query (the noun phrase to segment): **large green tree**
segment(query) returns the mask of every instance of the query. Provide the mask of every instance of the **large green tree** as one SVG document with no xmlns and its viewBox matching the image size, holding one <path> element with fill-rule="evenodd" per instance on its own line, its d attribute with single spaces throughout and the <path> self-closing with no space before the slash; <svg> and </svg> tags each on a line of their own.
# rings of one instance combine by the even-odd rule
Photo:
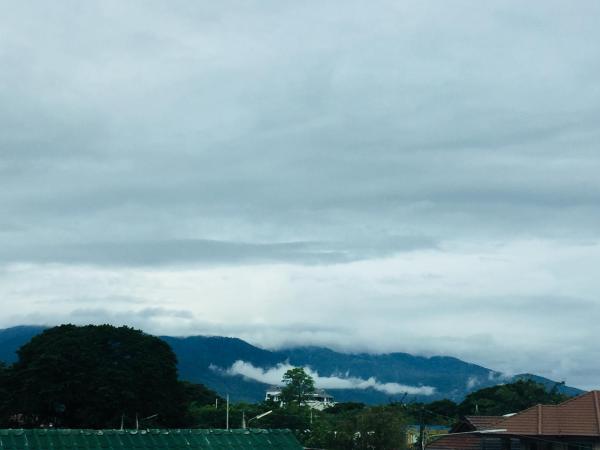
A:
<svg viewBox="0 0 600 450">
<path fill-rule="evenodd" d="M 297 404 L 301 404 L 306 400 L 309 395 L 315 391 L 315 384 L 313 379 L 302 367 L 296 367 L 285 372 L 282 379 L 284 386 L 281 393 L 282 400 L 287 403 L 292 402 L 296 402 Z"/>
<path fill-rule="evenodd" d="M 0 361 L 0 426 L 5 427 L 9 422 L 8 417 L 10 413 L 10 404 L 12 388 L 12 382 L 13 378 L 11 374 L 10 368 Z"/>
<path fill-rule="evenodd" d="M 355 448 L 362 450 L 396 450 L 403 447 L 406 441 L 405 434 L 405 424 L 403 420 L 403 416 L 397 411 L 392 408 L 381 407 L 373 407 L 359 414 L 357 418 L 356 425 L 358 432 L 355 439 Z"/>
<path fill-rule="evenodd" d="M 177 379 L 176 357 L 170 347 L 164 341 L 129 327 L 64 325 L 50 329 L 35 337 L 18 351 L 18 359 L 12 369 L 14 392 L 11 408 L 13 413 L 23 414 L 29 426 L 48 424 L 65 427 L 87 427 L 92 428 L 117 427 L 124 421 L 125 426 L 134 427 L 138 418 L 141 426 L 179 426 L 185 419 L 184 389 Z M 144 418 L 155 415 L 151 422 L 145 423 Z"/>
</svg>

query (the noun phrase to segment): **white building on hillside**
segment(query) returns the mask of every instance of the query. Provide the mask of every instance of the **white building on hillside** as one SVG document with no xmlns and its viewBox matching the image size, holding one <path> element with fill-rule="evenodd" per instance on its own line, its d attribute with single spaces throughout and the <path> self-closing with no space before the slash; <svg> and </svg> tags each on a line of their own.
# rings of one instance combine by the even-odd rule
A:
<svg viewBox="0 0 600 450">
<path fill-rule="evenodd" d="M 335 405 L 334 397 L 330 395 L 323 389 L 317 389 L 312 393 L 308 395 L 308 400 L 304 403 L 311 408 L 316 409 L 321 411 L 331 406 Z M 282 388 L 278 386 L 271 386 L 266 392 L 265 401 L 272 401 L 282 403 L 281 394 Z"/>
</svg>

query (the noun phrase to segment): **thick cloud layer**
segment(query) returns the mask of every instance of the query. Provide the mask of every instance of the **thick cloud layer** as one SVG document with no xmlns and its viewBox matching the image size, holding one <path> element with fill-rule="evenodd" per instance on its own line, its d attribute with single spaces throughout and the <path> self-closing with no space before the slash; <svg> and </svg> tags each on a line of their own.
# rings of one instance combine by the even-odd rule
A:
<svg viewBox="0 0 600 450">
<path fill-rule="evenodd" d="M 381 382 L 373 377 L 366 379 L 348 376 L 343 374 L 328 376 L 320 376 L 318 372 L 313 370 L 309 367 L 304 367 L 305 372 L 311 376 L 315 383 L 315 387 L 321 389 L 355 389 L 360 390 L 371 389 L 391 395 L 401 394 L 405 393 L 413 395 L 432 395 L 435 391 L 435 387 L 425 386 L 412 386 L 391 382 Z M 210 366 L 216 371 L 232 376 L 242 376 L 248 379 L 280 387 L 282 378 L 286 372 L 295 367 L 289 364 L 281 363 L 274 367 L 266 369 L 260 367 L 256 367 L 252 364 L 239 359 L 230 367 L 225 370 L 215 366 Z"/>
<path fill-rule="evenodd" d="M 350 350 L 401 351 L 460 356 L 505 372 L 535 372 L 587 388 L 596 387 L 600 363 L 595 331 L 600 305 L 595 269 L 600 262 L 600 157 L 599 4 L 591 0 L 572 4 L 556 1 L 425 2 L 289 1 L 154 2 L 130 1 L 77 2 L 67 0 L 49 3 L 24 1 L 0 4 L 0 277 L 1 327 L 22 323 L 99 322 L 126 323 L 164 334 L 233 334 L 267 347 L 312 343 Z"/>
</svg>

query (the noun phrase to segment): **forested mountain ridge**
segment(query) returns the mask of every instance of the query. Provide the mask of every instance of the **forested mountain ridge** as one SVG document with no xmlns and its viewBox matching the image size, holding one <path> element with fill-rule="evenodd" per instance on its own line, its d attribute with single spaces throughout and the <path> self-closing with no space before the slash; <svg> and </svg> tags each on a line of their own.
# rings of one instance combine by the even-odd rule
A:
<svg viewBox="0 0 600 450">
<path fill-rule="evenodd" d="M 516 379 L 531 378 L 551 389 L 556 383 L 543 377 L 527 374 L 508 378 L 490 369 L 447 356 L 423 357 L 404 353 L 374 354 L 359 353 L 355 354 L 342 353 L 319 347 L 305 347 L 271 351 L 259 348 L 237 338 L 194 336 L 185 338 L 161 336 L 171 346 L 178 358 L 180 378 L 190 381 L 204 384 L 223 395 L 228 393 L 233 400 L 258 401 L 263 400 L 266 388 L 276 377 L 276 368 L 281 365 L 308 366 L 328 383 L 327 389 L 340 401 L 357 401 L 370 404 L 385 403 L 392 401 L 430 401 L 443 398 L 459 401 L 472 391 Z M 0 330 L 0 360 L 10 363 L 16 359 L 16 350 L 45 328 L 22 326 Z M 566 386 L 557 386 L 558 391 L 575 396 L 580 390 Z"/>
</svg>

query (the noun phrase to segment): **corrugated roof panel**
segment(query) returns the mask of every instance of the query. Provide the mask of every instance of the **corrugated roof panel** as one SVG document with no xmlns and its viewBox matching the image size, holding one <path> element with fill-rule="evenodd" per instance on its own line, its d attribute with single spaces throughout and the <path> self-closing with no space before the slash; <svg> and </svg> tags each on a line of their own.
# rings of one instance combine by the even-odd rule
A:
<svg viewBox="0 0 600 450">
<path fill-rule="evenodd" d="M 114 433 L 110 433 L 106 432 L 104 436 L 104 439 L 108 448 L 116 449 L 120 449 L 121 448 L 121 444 L 120 442 L 116 437 Z"/>
<path fill-rule="evenodd" d="M 196 434 L 192 433 L 188 438 L 192 447 L 196 448 L 200 447 L 205 446 L 209 443 L 206 437 L 199 434 Z"/>
<path fill-rule="evenodd" d="M 0 449 L 5 450 L 272 450 L 298 450 L 302 448 L 293 435 L 289 430 L 152 430 L 148 431 L 94 430 L 63 430 L 57 429 L 41 430 L 0 430 Z"/>
<path fill-rule="evenodd" d="M 13 442 L 13 438 L 6 430 L 2 430 L 0 434 L 0 439 L 2 442 L 4 448 L 8 450 L 12 450 L 14 447 Z"/>
<path fill-rule="evenodd" d="M 14 436 L 14 444 L 15 448 L 20 449 L 25 449 L 27 441 L 26 436 L 24 432 L 21 433 Z"/>
</svg>

